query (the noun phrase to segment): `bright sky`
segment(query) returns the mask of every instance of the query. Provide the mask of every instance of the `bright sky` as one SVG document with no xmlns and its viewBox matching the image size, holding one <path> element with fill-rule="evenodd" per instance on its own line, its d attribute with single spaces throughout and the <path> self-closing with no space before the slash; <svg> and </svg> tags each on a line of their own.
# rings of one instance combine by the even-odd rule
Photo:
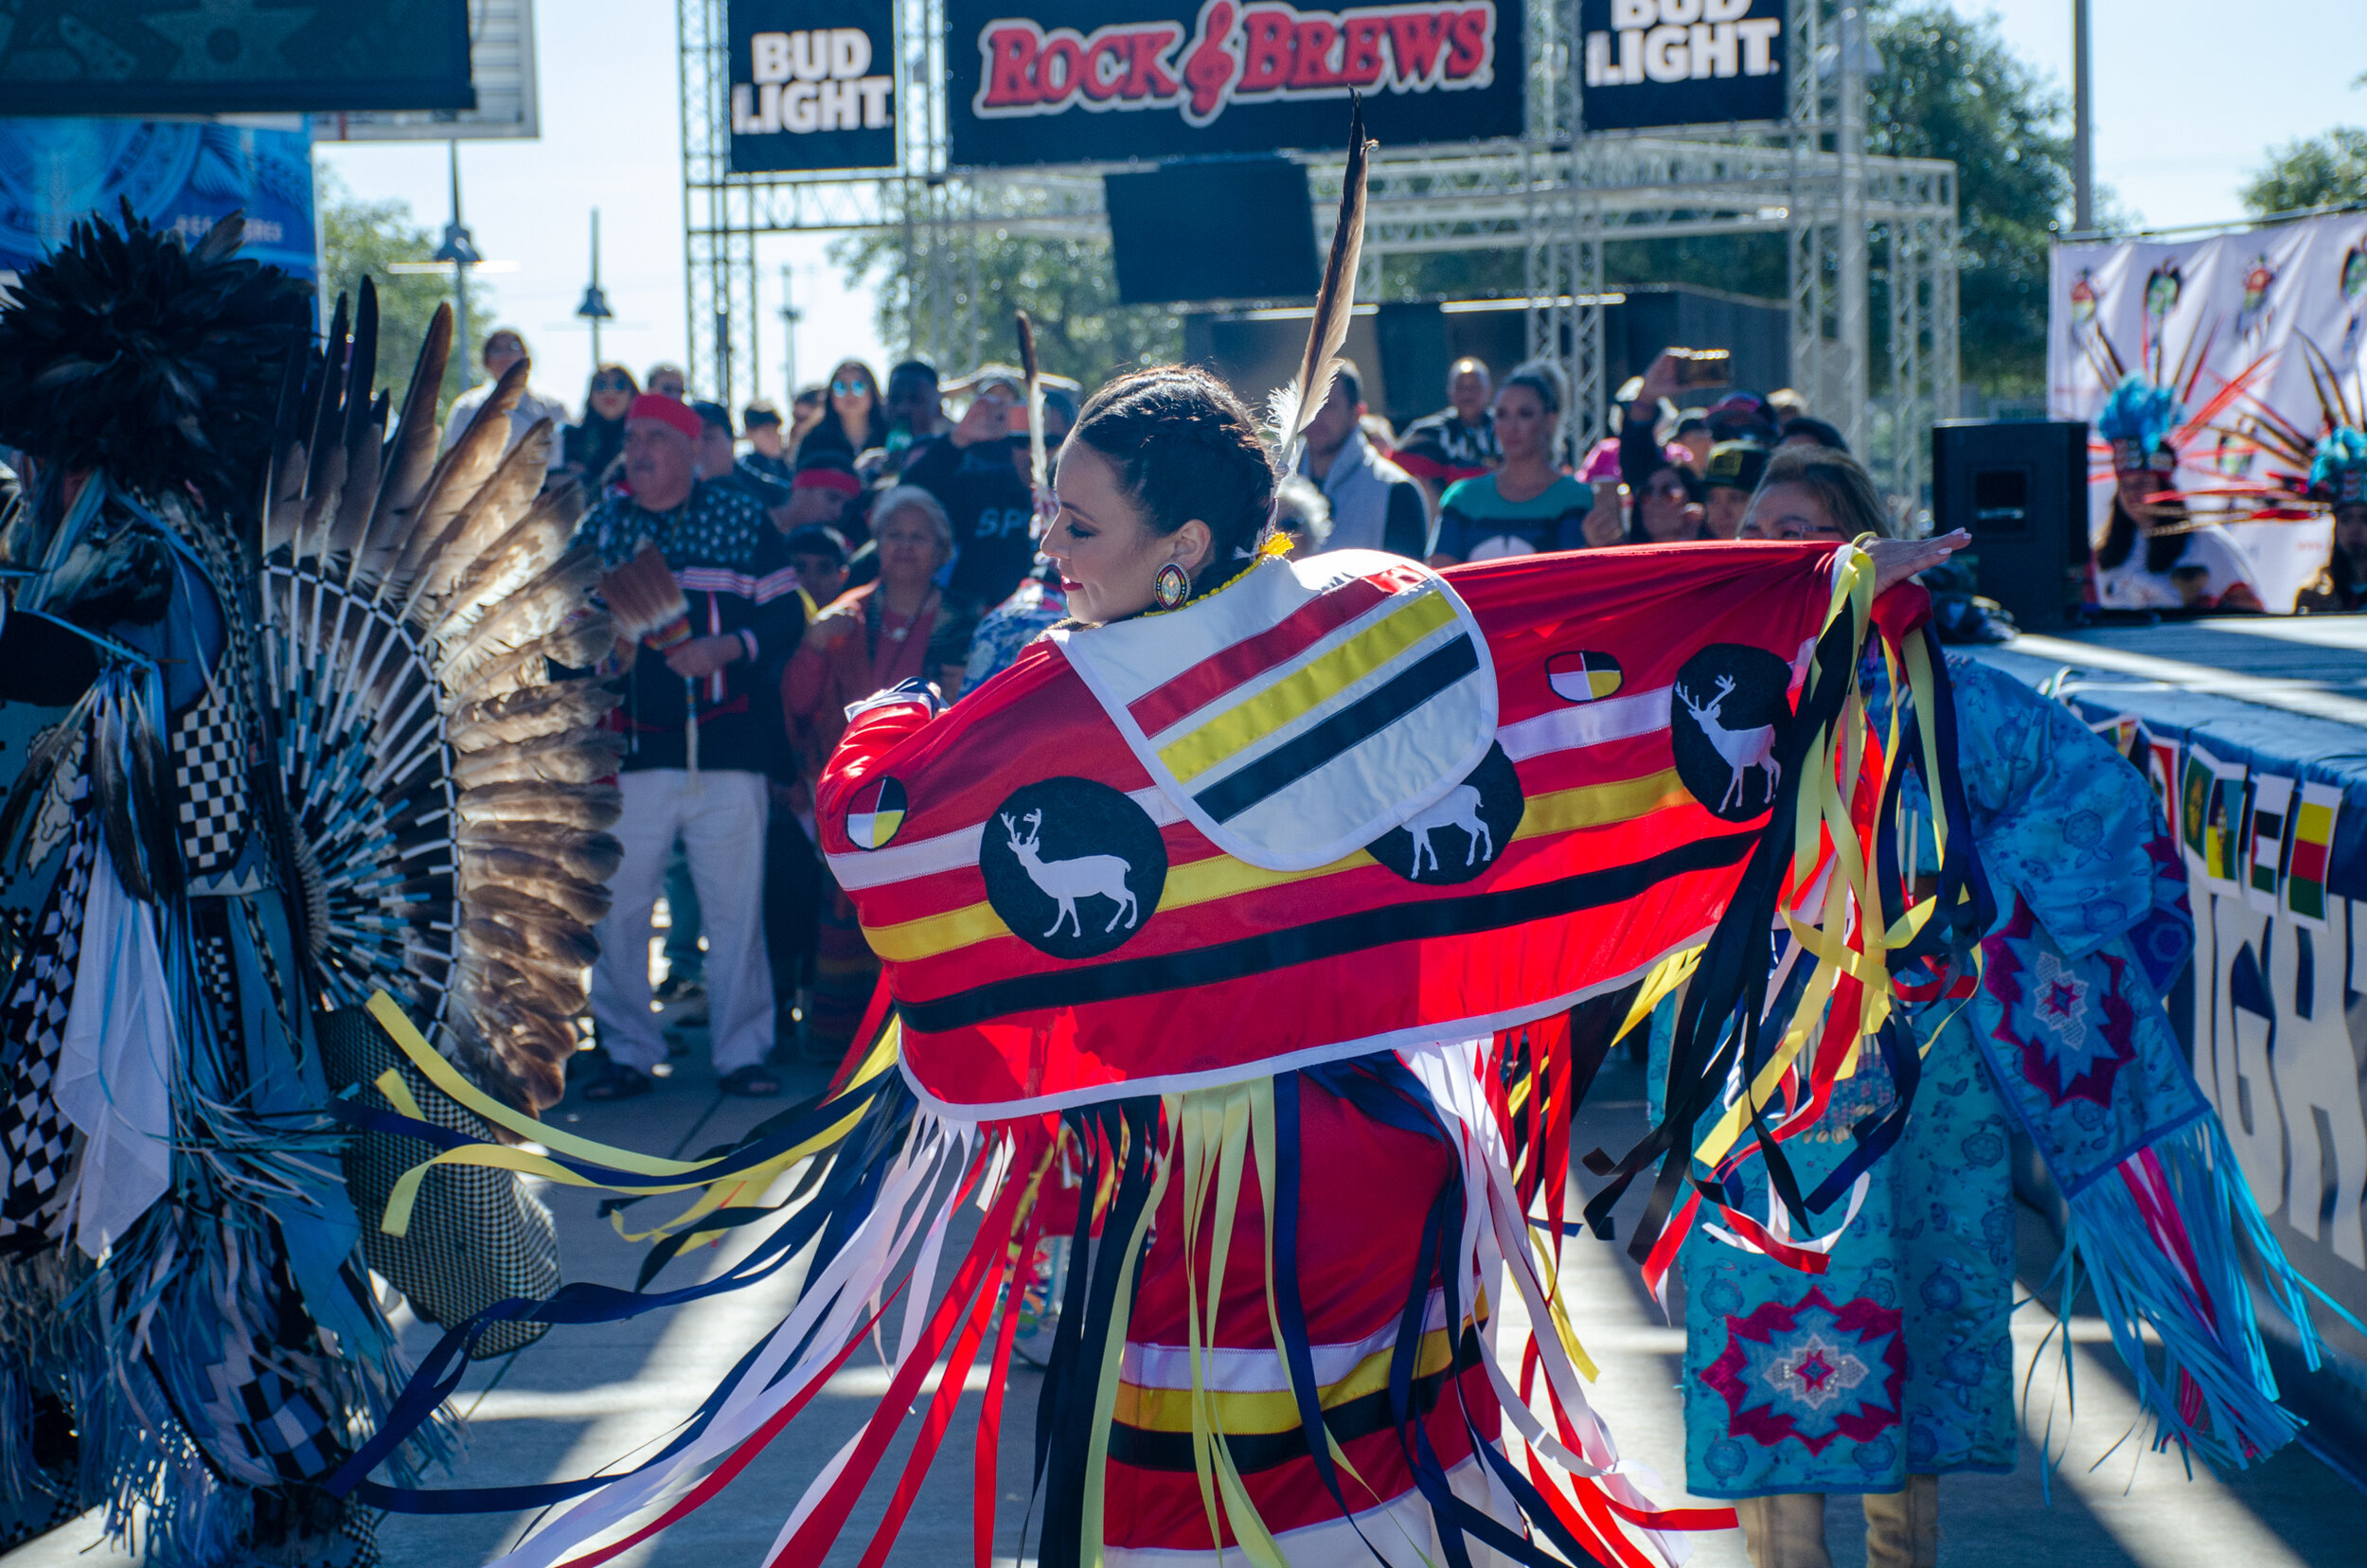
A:
<svg viewBox="0 0 2367 1568">
<path fill-rule="evenodd" d="M 602 281 L 618 319 L 603 330 L 603 351 L 641 371 L 659 360 L 682 361 L 685 340 L 678 83 L 673 6 L 663 0 L 545 0 L 537 12 L 542 136 L 538 141 L 462 144 L 463 205 L 481 255 L 520 264 L 517 272 L 487 276 L 502 320 L 523 330 L 535 349 L 537 383 L 575 405 L 589 373 L 589 335 L 572 314 L 588 278 L 588 214 L 602 210 Z M 2092 0 L 2098 176 L 2127 210 L 2153 226 L 2240 219 L 2239 187 L 2269 148 L 2342 124 L 2367 124 L 2367 92 L 2350 84 L 2367 66 L 2367 7 L 2358 0 L 2287 0 L 2273 7 L 2233 10 L 2218 0 Z M 814 382 L 842 355 L 862 355 L 885 369 L 869 294 L 847 292 L 824 256 L 825 237 L 774 237 L 759 241 L 763 385 L 782 401 L 781 267 L 790 265 L 803 317 L 796 342 L 798 378 Z M 450 200 L 444 144 L 322 144 L 317 156 L 363 196 L 401 198 L 431 230 L 447 219 Z M 1952 0 L 1968 14 L 1996 10 L 2011 46 L 2069 91 L 2071 0 Z"/>
</svg>

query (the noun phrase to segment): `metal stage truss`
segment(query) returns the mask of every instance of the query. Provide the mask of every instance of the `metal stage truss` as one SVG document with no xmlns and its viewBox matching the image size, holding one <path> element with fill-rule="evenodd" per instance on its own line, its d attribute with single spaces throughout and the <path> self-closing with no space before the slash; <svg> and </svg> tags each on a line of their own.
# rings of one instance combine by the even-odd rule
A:
<svg viewBox="0 0 2367 1568">
<path fill-rule="evenodd" d="M 1575 0 L 1543 0 L 1530 9 L 1529 134 L 1520 141 L 1381 150 L 1371 165 L 1365 283 L 1377 281 L 1382 258 L 1415 253 L 1522 251 L 1529 351 L 1562 362 L 1574 392 L 1567 434 L 1579 451 L 1603 435 L 1606 397 L 1601 312 L 1605 242 L 1670 237 L 1777 232 L 1788 234 L 1792 383 L 1845 433 L 1902 511 L 1927 504 L 1929 425 L 1958 411 L 1957 186 L 1953 164 L 1863 153 L 1864 49 L 1839 46 L 1860 27 L 1858 11 L 1830 0 L 1791 0 L 1792 120 L 1787 125 L 1579 135 Z M 890 229 L 899 235 L 913 283 L 902 335 L 909 348 L 951 368 L 1006 350 L 1006 323 L 983 318 L 960 236 L 975 227 L 1069 238 L 1106 237 L 1100 174 L 1122 164 L 1020 170 L 955 170 L 947 162 L 945 31 L 940 0 L 899 0 L 899 101 L 925 111 L 902 114 L 899 169 L 867 176 L 728 173 L 729 80 L 724 0 L 679 0 L 689 370 L 694 386 L 735 406 L 757 390 L 756 236 Z M 1326 241 L 1338 201 L 1339 157 L 1309 159 L 1320 241 Z"/>
</svg>

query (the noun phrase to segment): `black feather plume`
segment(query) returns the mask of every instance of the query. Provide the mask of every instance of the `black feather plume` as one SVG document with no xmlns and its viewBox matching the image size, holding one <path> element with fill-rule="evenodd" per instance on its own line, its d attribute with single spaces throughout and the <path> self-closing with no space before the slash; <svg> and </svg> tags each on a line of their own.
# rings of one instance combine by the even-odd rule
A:
<svg viewBox="0 0 2367 1568">
<path fill-rule="evenodd" d="M 152 496 L 193 483 L 212 509 L 244 509 L 260 491 L 260 470 L 268 456 L 280 382 L 290 354 L 310 336 L 311 293 L 280 270 L 233 257 L 241 225 L 235 217 L 219 223 L 193 254 L 175 234 L 152 229 L 125 205 L 120 227 L 92 220 L 75 224 L 65 244 L 23 275 L 0 321 L 0 439 L 68 470 L 104 469 L 127 489 Z"/>
</svg>

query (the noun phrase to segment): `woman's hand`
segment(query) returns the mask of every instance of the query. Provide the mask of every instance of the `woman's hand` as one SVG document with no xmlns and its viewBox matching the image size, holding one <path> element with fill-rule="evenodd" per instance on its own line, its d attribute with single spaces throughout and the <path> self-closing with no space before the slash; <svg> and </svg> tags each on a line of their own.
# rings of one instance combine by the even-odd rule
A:
<svg viewBox="0 0 2367 1568">
<path fill-rule="evenodd" d="M 1948 534 L 1923 540 L 1878 540 L 1866 544 L 1865 551 L 1877 568 L 1876 591 L 1878 595 L 1947 560 L 1952 553 L 1970 544 L 1969 535 L 1961 528 Z"/>
<path fill-rule="evenodd" d="M 1597 490 L 1597 501 L 1582 521 L 1581 533 L 1589 547 L 1608 547 L 1625 543 L 1627 529 L 1622 496 L 1624 486 L 1613 490 Z"/>
<path fill-rule="evenodd" d="M 986 441 L 1002 440 L 1010 433 L 1011 412 L 1016 405 L 1002 397 L 983 393 L 974 397 L 952 433 L 951 439 L 956 448 L 966 449 Z"/>
<path fill-rule="evenodd" d="M 699 679 L 713 675 L 745 655 L 746 646 L 736 633 L 695 638 L 667 650 L 664 656 L 670 670 L 685 679 Z"/>
</svg>

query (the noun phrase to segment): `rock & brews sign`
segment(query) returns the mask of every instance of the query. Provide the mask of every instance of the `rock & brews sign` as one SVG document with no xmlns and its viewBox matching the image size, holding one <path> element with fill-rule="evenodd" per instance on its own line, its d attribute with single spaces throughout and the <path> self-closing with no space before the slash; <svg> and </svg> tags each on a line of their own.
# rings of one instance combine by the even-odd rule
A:
<svg viewBox="0 0 2367 1568">
<path fill-rule="evenodd" d="M 952 155 L 959 166 L 1074 163 L 1344 146 L 1349 92 L 1362 93 L 1369 134 L 1391 146 L 1519 135 L 1522 128 L 1522 0 L 1487 0 L 1312 9 L 1267 0 L 1208 0 L 1195 9 L 1135 0 L 1130 4 L 1041 0 L 1020 15 L 1007 0 L 948 0 Z"/>
<path fill-rule="evenodd" d="M 1691 124 L 1778 120 L 1786 117 L 1786 0 L 1579 0 L 1583 68 L 1581 116 L 1586 130 L 1622 130 Z"/>
<path fill-rule="evenodd" d="M 832 0 L 819 5 L 798 0 L 730 0 L 728 19 L 731 39 L 730 169 L 735 172 L 826 170 L 891 168 L 897 163 L 894 0 Z"/>
</svg>

